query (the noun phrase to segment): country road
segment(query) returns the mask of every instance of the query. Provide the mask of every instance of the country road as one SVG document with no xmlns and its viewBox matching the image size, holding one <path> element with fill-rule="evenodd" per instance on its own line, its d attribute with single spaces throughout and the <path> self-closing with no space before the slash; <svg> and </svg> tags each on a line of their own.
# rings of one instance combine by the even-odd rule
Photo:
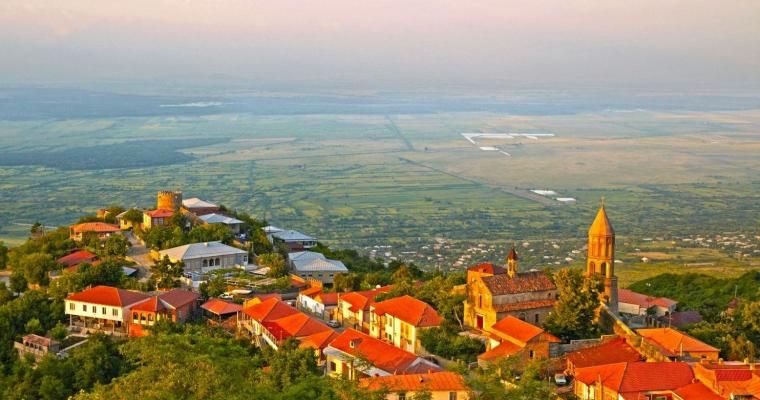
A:
<svg viewBox="0 0 760 400">
<path fill-rule="evenodd" d="M 146 280 L 151 276 L 150 268 L 153 264 L 153 262 L 149 255 L 149 252 L 145 245 L 140 242 L 131 231 L 124 234 L 128 239 L 131 245 L 127 252 L 126 259 L 135 262 L 138 268 L 138 276 L 140 280 Z"/>
</svg>

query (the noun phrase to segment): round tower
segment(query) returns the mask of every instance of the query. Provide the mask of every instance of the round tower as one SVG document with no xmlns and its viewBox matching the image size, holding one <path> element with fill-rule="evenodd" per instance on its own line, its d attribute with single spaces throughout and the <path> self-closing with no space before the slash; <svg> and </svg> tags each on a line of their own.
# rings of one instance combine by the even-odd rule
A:
<svg viewBox="0 0 760 400">
<path fill-rule="evenodd" d="M 617 281 L 614 271 L 615 233 L 613 228 L 608 219 L 605 208 L 603 200 L 598 212 L 588 232 L 588 254 L 586 276 L 599 275 L 603 278 L 604 284 L 604 299 L 608 307 L 612 312 L 617 313 L 618 304 Z"/>
<path fill-rule="evenodd" d="M 163 209 L 177 211 L 181 208 L 182 204 L 182 191 L 159 191 L 157 195 L 157 209 Z"/>
</svg>

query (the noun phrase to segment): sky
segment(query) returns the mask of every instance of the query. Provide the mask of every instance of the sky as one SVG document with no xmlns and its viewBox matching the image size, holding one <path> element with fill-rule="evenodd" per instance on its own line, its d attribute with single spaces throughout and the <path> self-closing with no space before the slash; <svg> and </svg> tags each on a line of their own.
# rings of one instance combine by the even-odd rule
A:
<svg viewBox="0 0 760 400">
<path fill-rule="evenodd" d="M 0 81 L 9 84 L 148 80 L 199 81 L 214 79 L 260 84 L 381 88 L 499 86 L 534 88 L 570 87 L 730 89 L 760 88 L 760 0 L 749 0 L 341 0 L 1 0 L 0 5 Z"/>
</svg>

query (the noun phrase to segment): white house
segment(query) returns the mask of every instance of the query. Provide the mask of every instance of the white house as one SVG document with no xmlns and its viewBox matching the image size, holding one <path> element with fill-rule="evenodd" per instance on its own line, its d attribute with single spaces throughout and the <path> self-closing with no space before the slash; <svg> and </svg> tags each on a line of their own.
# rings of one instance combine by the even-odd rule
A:
<svg viewBox="0 0 760 400">
<path fill-rule="evenodd" d="M 128 333 L 128 320 L 130 308 L 134 306 L 149 300 L 150 296 L 142 293 L 106 286 L 97 286 L 68 296 L 65 300 L 65 314 L 69 316 L 71 326 L 77 326 L 85 330 L 91 330 L 102 331 L 124 335 Z"/>
<path fill-rule="evenodd" d="M 227 226 L 236 234 L 240 233 L 241 226 L 244 222 L 240 220 L 220 214 L 212 213 L 208 214 L 199 216 L 200 220 L 207 224 L 222 224 Z"/>
<path fill-rule="evenodd" d="M 159 252 L 161 258 L 167 255 L 172 262 L 184 262 L 184 273 L 206 273 L 217 269 L 245 267 L 248 263 L 248 252 L 222 243 L 218 241 L 211 242 L 195 243 L 176 247 L 165 250 Z"/>
<path fill-rule="evenodd" d="M 308 249 L 317 245 L 317 239 L 313 237 L 294 230 L 284 230 L 271 226 L 265 227 L 265 232 L 270 239 L 270 241 L 274 244 L 282 243 L 291 249 Z"/>
<path fill-rule="evenodd" d="M 289 265 L 292 273 L 306 279 L 315 279 L 327 284 L 332 284 L 336 273 L 347 273 L 348 269 L 341 261 L 328 259 L 324 255 L 320 253 L 308 251 L 301 251 L 288 254 Z"/>
</svg>

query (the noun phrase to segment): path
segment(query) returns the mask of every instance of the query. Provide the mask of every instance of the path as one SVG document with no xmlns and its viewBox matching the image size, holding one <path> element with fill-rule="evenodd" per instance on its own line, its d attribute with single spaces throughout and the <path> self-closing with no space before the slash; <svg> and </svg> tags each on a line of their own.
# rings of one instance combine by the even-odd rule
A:
<svg viewBox="0 0 760 400">
<path fill-rule="evenodd" d="M 149 255 L 149 252 L 145 245 L 140 242 L 134 235 L 132 232 L 127 232 L 126 235 L 131 245 L 128 249 L 126 259 L 137 263 L 138 275 L 139 280 L 146 280 L 151 276 L 150 268 L 153 264 L 153 262 Z"/>
</svg>

